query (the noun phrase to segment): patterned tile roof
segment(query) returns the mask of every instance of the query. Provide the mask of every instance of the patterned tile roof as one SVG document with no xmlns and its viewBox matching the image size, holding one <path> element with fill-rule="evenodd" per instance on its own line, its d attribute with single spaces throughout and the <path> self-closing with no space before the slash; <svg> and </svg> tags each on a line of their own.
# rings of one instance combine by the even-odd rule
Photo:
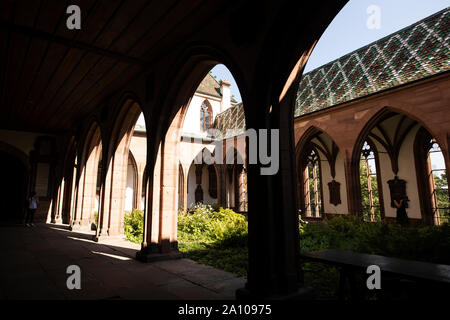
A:
<svg viewBox="0 0 450 320">
<path fill-rule="evenodd" d="M 295 117 L 303 115 L 377 92 L 449 70 L 450 66 L 450 7 L 449 7 L 412 25 L 372 43 L 307 73 L 303 77 L 298 90 L 295 108 Z"/>
<path fill-rule="evenodd" d="M 202 81 L 196 91 L 196 92 L 205 94 L 216 97 L 221 98 L 220 88 L 220 84 L 213 77 L 209 72 Z"/>
<path fill-rule="evenodd" d="M 222 139 L 242 134 L 245 130 L 245 121 L 243 104 L 241 103 L 229 108 L 216 116 L 213 128 L 221 131 L 221 136 L 215 138 L 220 138 Z"/>
<path fill-rule="evenodd" d="M 223 97 L 222 96 L 220 89 L 220 84 L 209 72 L 202 81 L 196 91 L 196 93 L 201 93 L 205 94 L 219 98 Z M 232 103 L 237 103 L 237 102 L 232 96 L 230 99 Z"/>
</svg>

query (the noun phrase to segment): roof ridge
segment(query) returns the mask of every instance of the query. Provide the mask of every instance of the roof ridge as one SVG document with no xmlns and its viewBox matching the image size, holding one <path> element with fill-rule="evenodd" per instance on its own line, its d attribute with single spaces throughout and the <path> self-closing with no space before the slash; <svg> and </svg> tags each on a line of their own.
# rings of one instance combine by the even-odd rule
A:
<svg viewBox="0 0 450 320">
<path fill-rule="evenodd" d="M 450 36 L 447 30 L 450 20 L 450 6 L 410 25 L 344 55 L 304 74 L 298 88 L 295 109 L 295 117 L 343 103 L 361 97 L 444 72 L 450 69 L 450 48 L 449 44 Z"/>
</svg>

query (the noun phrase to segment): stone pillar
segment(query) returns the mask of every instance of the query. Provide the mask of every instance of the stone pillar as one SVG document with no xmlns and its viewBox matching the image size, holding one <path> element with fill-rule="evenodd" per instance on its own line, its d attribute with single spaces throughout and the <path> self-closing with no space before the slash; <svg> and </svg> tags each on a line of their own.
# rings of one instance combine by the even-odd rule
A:
<svg viewBox="0 0 450 320">
<path fill-rule="evenodd" d="M 264 97 L 258 95 L 245 106 L 247 129 L 255 129 L 258 133 L 258 143 L 249 142 L 247 146 L 247 154 L 249 158 L 249 150 L 258 150 L 258 160 L 256 164 L 249 163 L 247 168 L 248 182 L 248 221 L 249 225 L 248 244 L 249 261 L 246 287 L 235 292 L 237 299 L 292 299 L 311 298 L 309 291 L 301 287 L 302 276 L 299 258 L 300 250 L 297 199 L 297 189 L 293 121 L 293 104 L 295 100 L 295 88 L 290 93 L 290 99 L 270 106 Z M 261 147 L 265 146 L 272 153 L 279 151 L 278 170 L 274 175 L 263 175 L 261 169 L 269 166 L 261 165 Z M 275 139 L 275 143 L 270 143 L 272 134 L 276 138 L 276 132 L 271 132 L 266 139 L 262 139 L 262 133 L 261 129 L 278 129 L 279 139 Z M 257 92 L 264 92 L 263 88 Z"/>
<path fill-rule="evenodd" d="M 178 204 L 178 190 L 177 186 L 178 182 L 179 158 L 179 137 L 177 127 L 177 121 L 178 115 L 169 129 L 164 140 L 161 142 L 156 163 L 154 167 L 153 184 L 153 189 L 147 191 L 152 195 L 148 201 L 151 205 L 152 211 L 146 209 L 144 227 L 145 228 L 144 239 L 141 250 L 137 253 L 136 258 L 141 261 L 148 262 L 171 259 L 177 259 L 182 257 L 182 253 L 178 251 L 177 232 Z M 147 162 L 147 168 L 152 168 L 152 164 Z"/>
<path fill-rule="evenodd" d="M 110 198 L 111 187 L 112 183 L 111 178 L 112 180 L 112 170 L 111 165 L 107 167 L 106 174 L 102 173 L 101 178 L 102 176 L 102 181 L 101 185 L 102 185 L 100 192 L 99 201 L 99 218 L 96 234 L 94 238 L 95 241 L 99 241 L 103 238 L 107 237 L 108 235 L 109 216 L 111 203 Z"/>
<path fill-rule="evenodd" d="M 199 203 L 203 203 L 204 197 L 204 191 L 202 187 L 202 177 L 203 165 L 201 164 L 195 164 L 196 186 L 197 185 L 195 190 L 194 191 L 195 200 L 195 204 Z"/>
<path fill-rule="evenodd" d="M 70 225 L 72 225 L 74 220 L 76 217 L 75 213 L 77 202 L 77 192 L 78 188 L 77 183 L 77 170 L 78 172 L 77 164 L 77 160 L 75 160 L 74 168 L 73 169 L 72 182 L 70 186 L 71 187 L 70 192 L 70 199 L 68 199 L 70 202 L 69 208 L 66 209 L 69 213 L 69 217 L 68 221 Z"/>
<path fill-rule="evenodd" d="M 360 188 L 358 188 L 360 176 L 359 175 L 359 159 L 352 159 L 351 152 L 347 149 L 343 150 L 345 156 L 344 165 L 345 171 L 345 175 L 347 186 L 347 199 L 348 203 L 349 213 L 355 215 L 360 215 L 362 211 L 361 199 Z"/>
<path fill-rule="evenodd" d="M 65 179 L 63 176 L 59 185 L 57 199 L 57 204 L 54 223 L 59 224 L 63 223 L 62 222 L 62 212 L 64 197 L 64 193 L 63 191 L 65 187 Z"/>
<path fill-rule="evenodd" d="M 76 186 L 76 191 L 74 194 L 72 212 L 72 219 L 70 223 L 70 230 L 79 230 L 80 228 L 80 219 L 82 211 L 83 194 L 84 188 L 85 171 L 85 167 L 80 165 L 81 172 L 79 176 L 77 176 L 75 184 Z"/>
<path fill-rule="evenodd" d="M 137 174 L 136 189 L 135 193 L 136 193 L 135 199 L 136 197 L 136 209 L 141 210 L 143 209 L 141 205 L 142 195 L 143 191 L 143 187 L 142 183 L 143 179 L 143 169 L 139 167 L 138 169 L 137 167 Z"/>
<path fill-rule="evenodd" d="M 110 195 L 111 203 L 109 216 L 108 236 L 119 236 L 123 235 L 124 205 L 126 185 L 127 172 L 128 164 L 128 147 L 126 153 L 121 150 L 116 151 L 113 160 L 112 182 Z"/>
<path fill-rule="evenodd" d="M 94 214 L 93 214 L 95 206 L 96 192 L 98 169 L 98 164 L 99 152 L 101 152 L 101 148 L 99 146 L 95 147 L 86 163 L 85 169 L 84 190 L 82 202 L 82 209 L 80 221 L 80 228 L 90 230 L 90 226 L 94 221 Z"/>
</svg>

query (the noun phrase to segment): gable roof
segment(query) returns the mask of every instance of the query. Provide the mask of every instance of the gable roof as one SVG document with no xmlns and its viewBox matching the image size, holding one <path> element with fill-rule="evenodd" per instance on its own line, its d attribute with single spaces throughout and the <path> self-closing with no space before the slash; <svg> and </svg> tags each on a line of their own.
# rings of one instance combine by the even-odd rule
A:
<svg viewBox="0 0 450 320">
<path fill-rule="evenodd" d="M 223 97 L 222 96 L 220 89 L 220 83 L 209 73 L 208 73 L 197 88 L 196 93 L 200 93 L 205 94 L 219 98 Z M 232 96 L 230 99 L 232 103 L 237 103 L 237 102 Z"/>
<path fill-rule="evenodd" d="M 220 88 L 220 84 L 218 83 L 216 79 L 214 79 L 210 73 L 208 73 L 197 88 L 196 92 L 205 94 L 216 97 L 221 98 Z"/>
<path fill-rule="evenodd" d="M 295 117 L 307 114 L 374 93 L 446 71 L 450 69 L 450 7 L 449 7 L 390 35 L 376 41 L 344 56 L 307 73 L 303 76 L 298 89 L 295 107 Z"/>
</svg>

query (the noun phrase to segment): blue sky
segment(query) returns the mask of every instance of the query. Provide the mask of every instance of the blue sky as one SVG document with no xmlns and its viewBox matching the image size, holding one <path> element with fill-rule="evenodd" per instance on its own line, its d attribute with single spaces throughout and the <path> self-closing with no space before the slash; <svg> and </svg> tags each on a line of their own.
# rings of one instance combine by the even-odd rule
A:
<svg viewBox="0 0 450 320">
<path fill-rule="evenodd" d="M 397 31 L 439 11 L 450 6 L 450 0 L 350 0 L 344 8 L 340 11 L 319 40 L 306 66 L 304 72 L 308 72 L 359 48 Z M 367 9 L 372 5 L 377 6 L 380 10 L 380 29 L 367 28 L 367 21 L 371 15 L 367 13 Z"/>
<path fill-rule="evenodd" d="M 350 0 L 344 8 L 339 13 L 326 30 L 318 42 L 305 68 L 305 73 L 340 57 L 361 47 L 410 25 L 445 8 L 450 6 L 450 0 Z M 231 84 L 231 91 L 237 101 L 241 101 L 240 94 L 235 81 L 228 69 L 223 65 L 217 65 L 210 71 L 219 79 L 228 80 Z M 367 9 L 373 5 L 379 7 L 379 29 L 373 28 L 368 28 L 367 21 L 373 12 L 367 13 Z"/>
</svg>

